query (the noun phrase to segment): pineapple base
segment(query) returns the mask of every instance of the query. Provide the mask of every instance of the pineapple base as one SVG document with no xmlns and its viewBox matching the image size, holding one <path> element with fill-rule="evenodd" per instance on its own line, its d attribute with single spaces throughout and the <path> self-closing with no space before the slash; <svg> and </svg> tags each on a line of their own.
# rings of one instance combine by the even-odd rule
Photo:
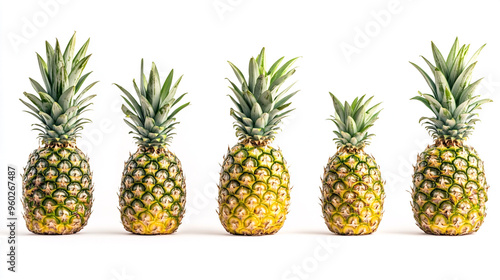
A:
<svg viewBox="0 0 500 280">
<path fill-rule="evenodd" d="M 218 201 L 219 207 L 217 211 L 222 225 L 228 233 L 239 235 L 265 235 L 277 233 L 284 224 L 290 203 L 289 175 L 287 165 L 280 150 L 275 149 L 267 145 L 258 145 L 250 143 L 244 144 L 239 143 L 230 149 L 224 159 L 220 174 L 219 193 Z"/>
<path fill-rule="evenodd" d="M 185 210 L 186 196 L 186 185 L 180 160 L 174 154 L 164 147 L 150 148 L 140 146 L 136 152 L 129 157 L 125 164 L 119 194 L 119 200 L 121 219 L 123 225 L 126 230 L 132 233 L 145 235 L 168 234 L 174 233 L 178 228 L 181 223 Z"/>
<path fill-rule="evenodd" d="M 448 146 L 440 143 L 428 147 L 418 156 L 417 163 L 414 169 L 412 193 L 412 207 L 417 226 L 427 234 L 442 235 L 461 235 L 470 234 L 477 231 L 483 223 L 486 212 L 487 191 L 488 187 L 485 176 L 483 162 L 472 147 L 464 146 Z"/>
<path fill-rule="evenodd" d="M 382 219 L 385 194 L 379 168 L 373 158 L 362 150 L 353 151 L 355 150 L 340 149 L 334 156 L 330 158 L 324 171 L 324 175 L 322 179 L 322 196 L 320 200 L 326 225 L 331 232 L 342 235 L 361 235 L 370 234 L 376 231 Z"/>
<path fill-rule="evenodd" d="M 65 144 L 57 143 L 44 146 L 33 151 L 24 170 L 23 179 L 22 201 L 24 210 L 24 217 L 28 230 L 37 234 L 72 234 L 78 232 L 86 225 L 91 213 L 91 209 L 93 202 L 93 194 L 92 173 L 89 167 L 87 156 L 73 144 Z"/>
</svg>

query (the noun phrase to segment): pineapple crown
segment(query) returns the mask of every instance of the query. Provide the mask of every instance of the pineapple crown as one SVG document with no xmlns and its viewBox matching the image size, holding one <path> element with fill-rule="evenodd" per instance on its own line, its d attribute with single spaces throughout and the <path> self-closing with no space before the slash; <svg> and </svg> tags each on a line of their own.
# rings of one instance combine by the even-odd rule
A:
<svg viewBox="0 0 500 280">
<path fill-rule="evenodd" d="M 337 137 L 334 139 L 340 149 L 356 150 L 360 150 L 369 144 L 369 140 L 375 134 L 368 134 L 368 129 L 373 126 L 374 122 L 376 121 L 381 110 L 378 109 L 381 103 L 379 103 L 369 108 L 368 105 L 373 98 L 373 96 L 364 101 L 365 95 L 360 98 L 356 97 L 352 103 L 350 104 L 346 101 L 343 106 L 336 96 L 330 93 L 335 110 L 335 115 L 332 115 L 330 120 L 334 122 L 338 129 L 334 132 Z"/>
<path fill-rule="evenodd" d="M 82 118 L 83 113 L 89 110 L 88 107 L 93 103 L 88 103 L 95 95 L 85 97 L 85 93 L 94 86 L 97 82 L 92 83 L 80 91 L 83 84 L 91 72 L 82 75 L 84 69 L 91 55 L 86 55 L 89 42 L 88 39 L 75 55 L 75 34 L 73 34 L 63 53 L 57 39 L 54 49 L 46 40 L 46 61 L 37 53 L 38 64 L 45 87 L 30 77 L 31 84 L 37 94 L 23 93 L 31 103 L 20 99 L 20 101 L 30 109 L 25 111 L 38 119 L 40 123 L 34 124 L 35 128 L 32 129 L 40 132 L 38 136 L 44 144 L 59 143 L 67 144 L 74 143 L 85 123 L 89 123 L 90 119 Z"/>
<path fill-rule="evenodd" d="M 422 117 L 419 122 L 425 124 L 428 131 L 437 141 L 449 141 L 459 143 L 465 141 L 472 132 L 474 128 L 474 124 L 478 121 L 476 110 L 481 108 L 481 105 L 492 101 L 489 99 L 479 99 L 480 95 L 475 95 L 474 93 L 479 84 L 481 79 L 471 83 L 472 73 L 477 62 L 476 58 L 485 45 L 481 46 L 472 56 L 467 63 L 465 62 L 470 45 L 465 45 L 459 46 L 458 37 L 454 43 L 448 55 L 446 61 L 434 43 L 431 43 L 435 65 L 423 57 L 428 66 L 430 67 L 433 78 L 430 76 L 416 64 L 409 62 L 423 75 L 433 94 L 421 93 L 412 99 L 421 101 L 434 113 L 435 117 Z"/>
<path fill-rule="evenodd" d="M 231 96 L 229 96 L 237 108 L 231 110 L 230 114 L 235 120 L 234 126 L 236 130 L 236 134 L 242 143 L 249 142 L 259 145 L 265 145 L 273 140 L 281 122 L 293 109 L 285 110 L 291 103 L 287 103 L 290 98 L 295 95 L 298 91 L 288 94 L 287 93 L 295 83 L 292 84 L 282 91 L 279 91 L 281 85 L 291 76 L 296 72 L 295 68 L 291 68 L 293 64 L 298 58 L 294 58 L 279 66 L 285 57 L 279 59 L 266 71 L 265 47 L 260 53 L 256 58 L 251 58 L 249 64 L 249 72 L 248 83 L 240 70 L 232 63 L 228 62 L 232 68 L 241 86 L 239 87 L 229 80 L 231 86 L 229 87 L 233 92 L 236 99 Z"/>
<path fill-rule="evenodd" d="M 127 105 L 122 104 L 122 110 L 125 115 L 133 121 L 131 122 L 124 118 L 125 123 L 134 130 L 129 133 L 137 135 L 134 137 L 138 145 L 149 147 L 155 147 L 168 145 L 174 135 L 173 131 L 175 127 L 179 122 L 175 122 L 175 115 L 190 104 L 189 102 L 179 106 L 171 112 L 172 108 L 188 93 L 184 93 L 175 99 L 175 95 L 182 76 L 173 84 L 174 69 L 171 70 L 163 85 L 161 85 L 160 78 L 156 65 L 152 62 L 152 66 L 148 80 L 144 74 L 144 63 L 141 59 L 141 70 L 139 87 L 134 78 L 133 83 L 138 98 L 137 99 L 125 89 L 119 85 L 115 84 L 124 94 L 122 97 Z"/>
</svg>

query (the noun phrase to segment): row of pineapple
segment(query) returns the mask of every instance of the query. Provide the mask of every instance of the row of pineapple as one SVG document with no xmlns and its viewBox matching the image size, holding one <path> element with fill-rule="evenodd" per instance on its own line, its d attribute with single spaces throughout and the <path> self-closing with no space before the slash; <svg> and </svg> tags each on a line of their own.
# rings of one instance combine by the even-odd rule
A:
<svg viewBox="0 0 500 280">
<path fill-rule="evenodd" d="M 88 41 L 75 53 L 75 39 L 74 35 L 63 52 L 57 40 L 54 48 L 46 41 L 46 60 L 37 54 L 43 85 L 30 78 L 36 94 L 24 93 L 29 102 L 21 100 L 28 108 L 27 112 L 39 120 L 34 129 L 40 132 L 41 146 L 31 154 L 23 175 L 23 195 L 24 217 L 29 231 L 39 234 L 69 234 L 78 232 L 88 223 L 93 201 L 93 182 L 88 158 L 76 145 L 76 140 L 84 124 L 91 121 L 81 116 L 88 110 L 94 95 L 85 95 L 95 83 L 82 87 L 90 73 L 82 74 L 91 55 L 87 55 Z M 484 220 L 487 185 L 482 162 L 474 149 L 464 144 L 478 120 L 476 110 L 489 101 L 473 94 L 480 81 L 471 82 L 471 75 L 481 48 L 466 62 L 469 45 L 460 46 L 456 39 L 446 60 L 433 43 L 434 64 L 423 58 L 430 68 L 431 76 L 414 64 L 431 88 L 431 94 L 420 94 L 412 99 L 420 100 L 434 113 L 434 117 L 424 117 L 420 120 L 433 136 L 435 142 L 419 155 L 414 169 L 412 195 L 412 208 L 417 225 L 425 232 L 431 234 L 456 235 L 469 234 L 478 230 Z M 293 75 L 295 58 L 283 63 L 283 56 L 267 69 L 264 48 L 256 58 L 251 58 L 247 77 L 233 64 L 229 63 L 237 78 L 237 83 L 230 82 L 234 107 L 231 112 L 239 142 L 229 150 L 223 161 L 219 183 L 218 213 L 222 226 L 231 234 L 254 235 L 275 234 L 283 226 L 290 203 L 290 178 L 286 162 L 280 150 L 270 146 L 282 120 L 290 113 L 290 100 L 298 91 L 289 92 L 293 85 L 281 90 L 282 85 Z M 176 92 L 182 77 L 175 81 L 173 69 L 162 84 L 154 62 L 147 79 L 141 61 L 141 77 L 133 82 L 135 94 L 116 84 L 123 94 L 125 122 L 132 130 L 139 148 L 125 163 L 119 194 L 119 208 L 124 229 L 135 234 L 167 234 L 177 231 L 185 211 L 186 185 L 180 160 L 168 148 L 176 123 L 176 115 L 189 104 L 180 102 L 185 94 L 178 96 Z M 369 106 L 371 98 L 362 97 L 343 103 L 330 93 L 335 111 L 331 119 L 337 127 L 335 132 L 338 151 L 328 161 L 322 181 L 321 196 L 322 211 L 327 226 L 333 233 L 351 235 L 369 234 L 376 231 L 382 219 L 384 198 L 384 184 L 376 160 L 363 150 L 372 136 L 368 130 L 378 118 L 381 105 Z"/>
</svg>

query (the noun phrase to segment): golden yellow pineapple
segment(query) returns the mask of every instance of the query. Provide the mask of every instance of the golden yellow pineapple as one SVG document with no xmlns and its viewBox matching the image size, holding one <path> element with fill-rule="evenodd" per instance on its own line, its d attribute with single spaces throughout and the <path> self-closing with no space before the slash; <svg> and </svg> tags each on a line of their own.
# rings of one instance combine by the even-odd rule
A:
<svg viewBox="0 0 500 280">
<path fill-rule="evenodd" d="M 335 114 L 331 119 L 337 125 L 336 138 L 338 149 L 337 153 L 329 159 L 322 180 L 322 195 L 321 202 L 326 225 L 333 233 L 345 235 L 360 235 L 372 233 L 376 231 L 382 219 L 385 194 L 382 180 L 379 168 L 373 157 L 366 153 L 364 149 L 373 134 L 368 134 L 368 130 L 378 118 L 380 110 L 377 109 L 380 103 L 372 107 L 367 107 L 373 96 L 364 102 L 364 96 L 354 99 L 351 105 L 345 101 L 344 105 L 330 92 L 335 108 Z"/>
<path fill-rule="evenodd" d="M 477 231 L 483 223 L 486 212 L 487 191 L 488 187 L 485 176 L 484 165 L 474 148 L 468 146 L 463 143 L 473 131 L 475 122 L 479 120 L 476 111 L 483 104 L 492 101 L 488 99 L 480 99 L 479 95 L 473 94 L 480 81 L 471 82 L 472 72 L 476 64 L 476 59 L 483 46 L 466 62 L 469 45 L 459 46 L 458 39 L 456 39 L 446 61 L 433 42 L 432 47 L 435 65 L 424 58 L 431 70 L 432 78 L 418 66 L 412 63 L 423 76 L 430 87 L 432 94 L 419 93 L 414 99 L 420 101 L 434 113 L 435 117 L 421 117 L 420 122 L 424 124 L 434 139 L 434 144 L 428 146 L 418 157 L 414 169 L 412 193 L 412 206 L 415 219 L 420 229 L 429 234 L 444 235 L 460 235 L 469 234 Z"/>
<path fill-rule="evenodd" d="M 34 150 L 31 154 L 23 175 L 23 198 L 24 218 L 29 231 L 39 234 L 71 234 L 80 231 L 87 223 L 92 211 L 93 197 L 92 173 L 89 166 L 89 158 L 76 146 L 76 139 L 86 123 L 91 121 L 81 116 L 91 105 L 90 101 L 95 95 L 85 96 L 85 94 L 96 82 L 92 83 L 83 89 L 81 88 L 90 73 L 81 75 L 91 55 L 86 55 L 89 42 L 88 40 L 75 55 L 75 35 L 73 35 L 63 53 L 57 40 L 54 48 L 46 41 L 47 61 L 37 54 L 38 62 L 44 86 L 34 80 L 30 79 L 36 94 L 24 93 L 31 103 L 20 100 L 31 110 L 27 111 L 41 122 L 34 125 L 39 134 L 43 146 Z"/>
<path fill-rule="evenodd" d="M 281 151 L 270 146 L 281 120 L 292 110 L 284 110 L 291 104 L 287 101 L 298 92 L 287 94 L 292 85 L 280 92 L 279 88 L 296 70 L 291 67 L 297 58 L 291 59 L 280 67 L 283 57 L 274 63 L 267 71 L 264 47 L 257 58 L 251 58 L 249 68 L 249 77 L 247 81 L 240 70 L 229 62 L 237 77 L 240 87 L 231 82 L 231 88 L 236 99 L 230 96 L 236 108 L 231 110 L 231 114 L 235 120 L 236 133 L 239 138 L 239 143 L 232 147 L 224 158 L 220 176 L 218 204 L 219 202 L 218 214 L 223 227 L 230 233 L 240 235 L 258 235 L 273 234 L 279 231 L 283 225 L 290 205 L 290 180 L 286 162 L 283 157 Z"/>
<path fill-rule="evenodd" d="M 175 99 L 175 95 L 182 76 L 173 85 L 173 69 L 162 86 L 157 68 L 153 62 L 148 83 L 143 73 L 143 61 L 141 61 L 141 74 L 140 87 L 133 80 L 138 98 L 134 98 L 127 90 L 118 85 L 119 89 L 124 93 L 123 97 L 127 105 L 122 105 L 122 112 L 133 121 L 124 120 L 133 129 L 131 133 L 136 134 L 135 140 L 139 146 L 137 151 L 129 157 L 125 163 L 119 195 L 120 212 L 122 224 L 127 231 L 137 234 L 169 234 L 175 232 L 178 228 L 185 212 L 186 194 L 186 184 L 180 160 L 168 149 L 168 145 L 174 134 L 173 130 L 176 124 L 176 114 L 190 104 L 188 103 L 178 106 L 175 110 L 171 111 L 174 106 L 184 97 L 185 93 Z"/>
</svg>

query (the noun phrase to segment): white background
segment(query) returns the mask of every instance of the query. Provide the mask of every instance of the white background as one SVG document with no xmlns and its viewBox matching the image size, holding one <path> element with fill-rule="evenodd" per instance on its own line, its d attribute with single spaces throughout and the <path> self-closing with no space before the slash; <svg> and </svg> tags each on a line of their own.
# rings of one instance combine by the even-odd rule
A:
<svg viewBox="0 0 500 280">
<path fill-rule="evenodd" d="M 201 279 L 338 279 L 344 277 L 351 279 L 498 279 L 498 273 L 494 274 L 497 256 L 487 255 L 500 250 L 497 234 L 500 229 L 500 202 L 497 119 L 500 103 L 497 97 L 500 87 L 500 46 L 498 6 L 494 1 L 412 1 L 408 0 L 358 1 L 260 1 L 225 0 L 184 1 L 1 1 L 0 109 L 1 193 L 0 279 L 108 279 Z M 38 236 L 28 232 L 21 217 L 18 226 L 18 273 L 6 272 L 6 251 L 6 164 L 24 167 L 30 153 L 39 144 L 30 126 L 36 119 L 26 113 L 18 100 L 24 91 L 32 91 L 28 77 L 40 80 L 35 52 L 45 55 L 44 40 L 54 44 L 56 36 L 65 45 L 75 30 L 78 46 L 91 37 L 89 52 L 94 53 L 86 69 L 95 71 L 87 81 L 100 80 L 91 92 L 96 94 L 94 110 L 86 115 L 95 121 L 86 126 L 78 145 L 91 157 L 95 186 L 95 202 L 89 224 L 79 234 L 67 236 Z M 419 55 L 431 58 L 430 40 L 434 40 L 445 56 L 457 35 L 463 43 L 470 43 L 472 52 L 486 42 L 473 78 L 485 77 L 478 92 L 494 100 L 480 111 L 481 122 L 467 144 L 475 147 L 485 162 L 489 189 L 488 215 L 479 233 L 462 237 L 425 236 L 414 224 L 410 204 L 411 166 L 431 139 L 417 120 L 431 112 L 421 104 L 410 100 L 419 90 L 428 92 L 426 83 L 408 61 L 424 64 Z M 225 76 L 235 80 L 227 60 L 246 70 L 249 58 L 257 55 L 263 45 L 267 48 L 268 61 L 299 56 L 298 69 L 293 78 L 301 92 L 292 99 L 296 109 L 286 121 L 274 144 L 282 149 L 289 164 L 293 187 L 291 209 L 283 229 L 276 236 L 242 237 L 228 235 L 219 223 L 216 213 L 216 186 L 220 164 L 228 146 L 236 143 L 229 110 L 231 104 Z M 123 163 L 136 147 L 122 119 L 120 94 L 113 82 L 132 90 L 132 78 L 138 78 L 141 57 L 148 66 L 154 60 L 164 79 L 171 68 L 185 75 L 180 87 L 192 104 L 177 117 L 181 121 L 171 148 L 182 161 L 187 181 L 187 216 L 176 234 L 168 236 L 137 236 L 126 233 L 120 223 L 117 194 Z M 386 181 L 386 211 L 379 229 L 374 235 L 358 237 L 334 236 L 324 225 L 319 204 L 321 177 L 326 160 L 337 151 L 332 139 L 333 123 L 326 120 L 334 111 L 328 91 L 334 92 L 342 101 L 362 94 L 375 95 L 375 101 L 383 101 L 385 108 L 373 130 L 376 136 L 367 150 L 376 157 Z"/>
</svg>

